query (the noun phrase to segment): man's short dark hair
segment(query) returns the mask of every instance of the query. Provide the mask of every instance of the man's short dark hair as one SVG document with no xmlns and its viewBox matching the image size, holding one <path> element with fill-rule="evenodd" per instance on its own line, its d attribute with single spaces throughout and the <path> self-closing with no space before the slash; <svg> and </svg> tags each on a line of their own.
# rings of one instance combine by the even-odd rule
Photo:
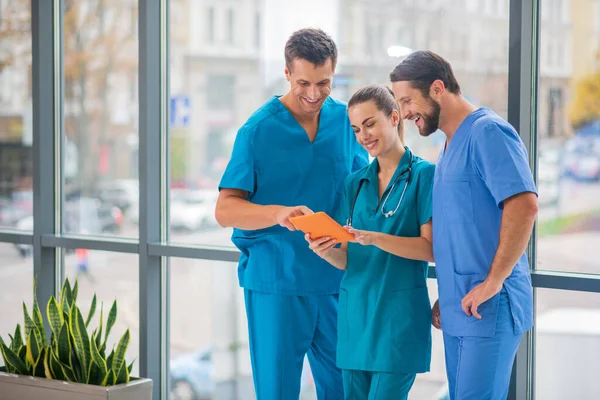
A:
<svg viewBox="0 0 600 400">
<path fill-rule="evenodd" d="M 390 78 L 391 82 L 407 81 L 411 83 L 413 87 L 419 89 L 425 98 L 429 98 L 429 91 L 432 83 L 436 80 L 441 80 L 444 84 L 446 89 L 452 93 L 457 94 L 461 93 L 460 87 L 453 72 L 451 65 L 442 57 L 430 51 L 417 51 L 410 54 L 398 64 L 390 74 Z"/>
<path fill-rule="evenodd" d="M 326 33 L 319 29 L 306 28 L 295 32 L 291 36 L 288 40 L 285 47 L 285 58 L 286 66 L 290 68 L 292 61 L 296 59 L 302 59 L 308 61 L 316 66 L 321 66 L 325 64 L 330 57 L 333 69 L 336 66 L 338 54 L 337 46 L 331 37 Z"/>
</svg>

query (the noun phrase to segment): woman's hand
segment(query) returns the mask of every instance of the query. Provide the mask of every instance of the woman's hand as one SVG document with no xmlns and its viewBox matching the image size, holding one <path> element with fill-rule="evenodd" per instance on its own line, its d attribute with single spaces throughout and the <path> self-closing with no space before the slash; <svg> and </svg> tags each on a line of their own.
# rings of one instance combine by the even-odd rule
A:
<svg viewBox="0 0 600 400">
<path fill-rule="evenodd" d="M 309 234 L 305 234 L 305 239 L 309 244 L 309 248 L 313 251 L 319 256 L 324 259 L 326 258 L 332 248 L 337 244 L 337 240 L 329 237 L 323 237 L 312 240 Z"/>
<path fill-rule="evenodd" d="M 354 241 L 362 245 L 375 245 L 380 233 L 376 232 L 360 230 L 355 229 L 349 226 L 343 227 L 350 233 L 354 235 Z"/>
</svg>

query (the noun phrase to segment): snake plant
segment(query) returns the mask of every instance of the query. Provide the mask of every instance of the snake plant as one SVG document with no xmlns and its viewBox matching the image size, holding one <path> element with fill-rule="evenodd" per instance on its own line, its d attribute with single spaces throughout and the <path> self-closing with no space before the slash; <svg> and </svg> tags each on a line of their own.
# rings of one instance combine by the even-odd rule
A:
<svg viewBox="0 0 600 400">
<path fill-rule="evenodd" d="M 115 323 L 117 315 L 117 304 L 115 299 L 110 309 L 104 329 L 103 304 L 100 308 L 100 320 L 97 328 L 89 333 L 89 327 L 96 312 L 97 300 L 94 293 L 90 309 L 85 320 L 77 304 L 78 281 L 72 288 L 67 278 L 62 287 L 59 299 L 51 297 L 47 303 L 46 313 L 51 331 L 49 344 L 35 291 L 36 284 L 34 281 L 34 301 L 31 315 L 23 302 L 24 322 L 24 332 L 18 323 L 13 336 L 9 334 L 10 340 L 9 346 L 0 336 L 0 349 L 4 359 L 6 372 L 101 386 L 109 386 L 129 382 L 133 363 L 126 365 L 125 354 L 130 341 L 130 331 L 126 331 L 106 358 L 107 339 Z"/>
</svg>

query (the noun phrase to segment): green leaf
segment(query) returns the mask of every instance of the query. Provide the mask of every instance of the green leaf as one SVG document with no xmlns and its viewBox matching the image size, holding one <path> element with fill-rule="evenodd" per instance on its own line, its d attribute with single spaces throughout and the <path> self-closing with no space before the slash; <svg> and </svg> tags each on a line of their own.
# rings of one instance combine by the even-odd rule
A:
<svg viewBox="0 0 600 400">
<path fill-rule="evenodd" d="M 116 384 L 121 384 L 130 382 L 129 381 L 129 375 L 128 371 L 127 366 L 124 360 L 123 361 L 119 369 L 119 373 L 117 375 L 117 379 Z"/>
<path fill-rule="evenodd" d="M 50 367 L 50 361 L 49 363 L 50 358 L 50 354 L 52 349 L 51 347 L 47 347 L 44 356 L 44 363 L 43 361 L 45 377 L 48 379 L 54 379 L 54 375 Z"/>
<path fill-rule="evenodd" d="M 14 367 L 11 366 L 7 361 L 8 358 L 4 350 L 4 348 L 6 345 L 4 341 L 0 335 L 0 353 L 2 354 L 4 361 L 5 366 L 8 373 L 15 373 Z"/>
<path fill-rule="evenodd" d="M 27 351 L 27 346 L 23 345 L 23 347 L 22 345 L 18 351 L 19 352 L 15 352 L 23 362 L 24 363 L 26 363 L 27 357 L 26 355 Z"/>
<path fill-rule="evenodd" d="M 115 354 L 114 347 L 106 360 L 107 368 L 111 370 L 112 370 L 112 366 L 114 357 L 114 352 Z"/>
<path fill-rule="evenodd" d="M 46 334 L 43 320 L 40 308 L 37 299 L 37 280 L 35 277 L 34 282 L 34 299 L 32 311 L 32 317 L 37 328 L 39 332 L 40 336 L 38 339 L 40 345 L 45 345 L 46 341 Z"/>
<path fill-rule="evenodd" d="M 128 373 L 130 374 L 132 373 L 133 365 L 135 360 L 133 361 L 132 361 L 128 367 Z"/>
<path fill-rule="evenodd" d="M 89 313 L 85 323 L 86 328 L 90 326 L 89 325 L 95 313 L 96 309 L 96 303 L 97 301 L 96 294 L 94 294 L 91 305 Z"/>
<path fill-rule="evenodd" d="M 7 366 L 9 365 L 13 367 L 16 373 L 23 375 L 28 375 L 29 368 L 23 362 L 15 352 L 10 349 L 3 341 L 0 345 L 2 349 L 2 353 L 5 361 L 5 365 Z"/>
<path fill-rule="evenodd" d="M 100 321 L 97 334 L 95 338 L 97 347 L 100 351 L 101 349 L 102 351 L 102 340 L 103 320 L 103 303 L 101 303 L 100 320 Z M 101 351 L 100 352 L 101 355 L 104 356 L 103 352 Z"/>
<path fill-rule="evenodd" d="M 52 331 L 55 335 L 59 334 L 60 330 L 64 323 L 64 319 L 62 310 L 60 306 L 57 302 L 53 295 L 49 301 L 47 307 L 47 314 Z"/>
<path fill-rule="evenodd" d="M 70 326 L 71 332 L 73 336 L 75 352 L 79 361 L 83 375 L 81 377 L 83 381 L 87 383 L 89 376 L 89 367 L 91 359 L 91 355 L 90 342 L 82 315 L 79 309 L 75 304 L 71 307 Z"/>
<path fill-rule="evenodd" d="M 105 360 L 101 356 L 97 347 L 96 342 L 95 340 L 91 340 L 91 353 L 94 363 L 97 367 L 98 371 L 96 372 L 103 378 L 107 373 L 107 365 Z M 97 384 L 101 382 L 98 382 L 94 384 Z"/>
<path fill-rule="evenodd" d="M 106 329 L 104 343 L 103 347 L 105 347 L 110 332 L 116 321 L 117 315 L 117 305 L 116 300 L 115 300 L 112 305 L 108 316 Z"/>
<path fill-rule="evenodd" d="M 24 345 L 22 333 L 21 335 L 21 328 L 20 324 L 17 324 L 17 328 L 16 326 L 13 342 L 14 346 L 15 344 L 15 349 L 19 349 L 20 347 Z"/>
<path fill-rule="evenodd" d="M 75 284 L 73 288 L 72 296 L 72 300 L 71 305 L 77 304 L 76 303 L 78 294 L 79 284 L 78 286 L 78 281 L 76 278 Z"/>
<path fill-rule="evenodd" d="M 113 357 L 111 368 L 115 371 L 119 371 L 120 367 L 123 362 L 125 358 L 126 351 L 128 347 L 130 339 L 130 333 L 128 328 L 119 341 L 117 345 L 114 358 Z"/>
<path fill-rule="evenodd" d="M 35 325 L 33 320 L 29 314 L 26 304 L 23 301 L 23 307 L 25 326 L 25 337 L 29 337 L 30 333 L 35 330 Z"/>
<path fill-rule="evenodd" d="M 39 358 L 39 352 L 40 346 L 35 334 L 32 333 L 28 336 L 27 341 L 27 352 L 26 354 L 27 360 L 32 367 L 35 367 Z"/>
<path fill-rule="evenodd" d="M 56 378 L 54 379 L 66 381 L 68 380 L 63 371 L 63 368 L 54 351 L 51 347 L 48 347 L 48 348 L 50 352 L 50 356 L 49 360 L 51 369 L 54 377 Z M 86 383 L 88 382 L 84 382 L 82 383 Z"/>
<path fill-rule="evenodd" d="M 115 385 L 117 381 L 117 376 L 114 370 L 111 373 L 111 377 L 109 378 L 110 384 L 111 385 Z"/>
<path fill-rule="evenodd" d="M 42 347 L 40 351 L 39 357 L 34 368 L 33 369 L 33 376 L 45 378 L 45 367 L 44 362 L 46 351 L 50 348 L 48 347 Z"/>
<path fill-rule="evenodd" d="M 109 377 L 112 377 L 112 370 L 108 370 L 106 375 L 102 380 L 100 384 L 100 386 L 108 386 L 108 381 Z"/>
<path fill-rule="evenodd" d="M 58 336 L 56 349 L 58 356 L 59 361 L 67 366 L 72 367 L 71 360 L 71 343 L 69 339 L 69 332 L 68 327 L 65 322 L 60 329 Z"/>
<path fill-rule="evenodd" d="M 73 296 L 72 291 L 69 280 L 67 278 L 64 283 L 61 292 L 60 299 L 60 303 L 61 307 L 67 315 L 67 316 L 70 315 L 70 306 L 72 303 Z"/>
<path fill-rule="evenodd" d="M 76 378 L 75 380 L 78 382 L 82 382 L 84 378 L 83 377 L 83 370 L 80 361 L 77 357 L 74 347 L 72 348 L 71 357 L 71 366 Z M 74 343 L 74 339 L 70 337 L 71 343 Z"/>
</svg>

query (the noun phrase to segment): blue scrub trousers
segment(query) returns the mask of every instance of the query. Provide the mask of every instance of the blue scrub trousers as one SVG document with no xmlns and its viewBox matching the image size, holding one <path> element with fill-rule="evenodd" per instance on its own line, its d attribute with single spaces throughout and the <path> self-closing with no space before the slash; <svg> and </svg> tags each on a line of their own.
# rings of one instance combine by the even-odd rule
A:
<svg viewBox="0 0 600 400">
<path fill-rule="evenodd" d="M 301 387 L 301 377 L 304 358 L 308 356 L 319 400 L 332 400 L 343 399 L 343 388 L 341 372 L 336 365 L 337 319 L 338 295 L 308 296 L 298 296 L 271 294 L 244 290 L 249 333 L 251 359 L 256 396 L 257 400 L 298 400 Z"/>
<path fill-rule="evenodd" d="M 346 400 L 407 400 L 409 392 L 416 378 L 416 374 L 394 373 L 376 372 L 356 370 L 343 370 L 342 372 L 344 391 Z"/>
<path fill-rule="evenodd" d="M 500 295 L 499 305 L 495 336 L 490 338 L 484 337 L 456 337 L 444 334 L 445 357 L 450 399 L 455 400 L 504 400 L 507 396 L 512 368 L 517 349 L 523 335 L 514 333 L 514 326 L 507 295 L 504 289 Z"/>
</svg>

